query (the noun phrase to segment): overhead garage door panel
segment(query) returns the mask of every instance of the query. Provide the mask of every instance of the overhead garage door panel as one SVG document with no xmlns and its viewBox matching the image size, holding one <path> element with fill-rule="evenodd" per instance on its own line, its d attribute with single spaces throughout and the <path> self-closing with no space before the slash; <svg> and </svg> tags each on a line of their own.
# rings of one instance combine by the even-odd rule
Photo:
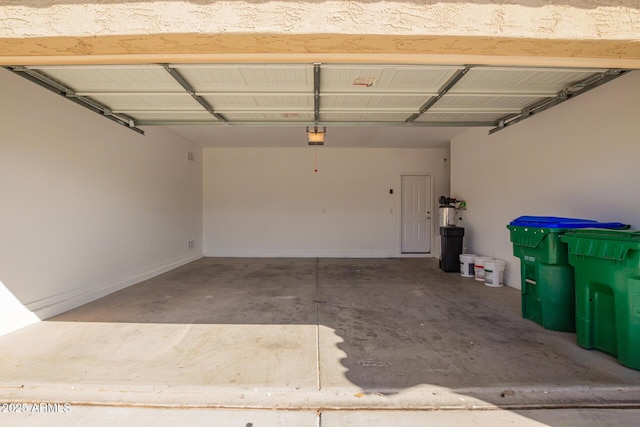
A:
<svg viewBox="0 0 640 427">
<path fill-rule="evenodd" d="M 280 122 L 310 122 L 314 120 L 314 115 L 313 111 L 305 112 L 286 111 L 274 112 L 251 112 L 234 111 L 230 112 L 225 112 L 224 116 L 228 121 L 247 122 L 267 122 L 271 121 Z"/>
<path fill-rule="evenodd" d="M 559 91 L 576 82 L 586 79 L 591 75 L 605 70 L 546 69 L 540 68 L 531 68 L 527 69 L 500 67 L 473 67 L 455 87 L 449 92 L 453 94 L 464 93 L 485 93 L 502 94 L 506 93 L 525 94 L 536 94 L 540 96 L 555 96 Z"/>
<path fill-rule="evenodd" d="M 177 123 L 208 122 L 214 123 L 219 121 L 216 118 L 206 111 L 156 111 L 152 112 L 144 111 L 140 111 L 136 112 L 128 112 L 127 115 L 138 121 L 156 121 Z"/>
<path fill-rule="evenodd" d="M 130 66 L 110 65 L 90 66 L 81 65 L 75 66 L 28 67 L 41 71 L 61 83 L 77 92 L 183 92 L 182 88 L 160 65 L 140 65 Z"/>
<path fill-rule="evenodd" d="M 370 126 L 381 122 L 386 125 L 459 126 L 495 126 L 494 131 L 516 123 L 629 71 L 625 70 L 538 68 L 446 65 L 346 64 L 232 64 L 214 64 L 85 65 L 9 67 L 15 72 L 128 127 L 181 123 L 198 124 L 222 123 L 287 125 L 294 123 L 331 126 L 331 122 Z"/>
<path fill-rule="evenodd" d="M 515 109 L 519 110 L 527 106 L 544 99 L 540 97 L 518 96 L 496 96 L 492 95 L 478 96 L 465 96 L 447 95 L 442 98 L 434 105 L 430 111 L 436 111 L 445 108 L 461 108 L 470 111 L 474 111 L 480 108 L 508 109 L 507 110 Z"/>
<path fill-rule="evenodd" d="M 479 126 L 483 122 L 485 127 L 490 123 L 494 122 L 505 116 L 505 111 L 471 112 L 455 111 L 453 112 L 428 112 L 419 117 L 415 122 L 457 122 L 464 123 L 477 122 Z"/>
<path fill-rule="evenodd" d="M 88 93 L 92 98 L 110 107 L 114 111 L 155 111 L 160 110 L 177 111 L 188 110 L 203 111 L 202 106 L 195 101 L 192 97 L 185 93 L 179 94 L 167 94 L 159 93 L 141 94 L 137 93 L 133 94 L 104 94 Z"/>
<path fill-rule="evenodd" d="M 405 94 L 398 95 L 392 94 L 375 94 L 371 95 L 365 94 L 361 94 L 346 96 L 334 94 L 328 95 L 321 95 L 321 105 L 323 110 L 339 108 L 345 109 L 364 108 L 397 109 L 397 108 L 408 109 L 416 111 L 432 97 L 428 96 Z"/>
<path fill-rule="evenodd" d="M 266 110 L 298 109 L 312 111 L 314 103 L 312 95 L 303 93 L 297 94 L 276 95 L 272 94 L 253 94 L 236 93 L 232 94 L 200 94 L 204 99 L 218 111 L 245 109 L 258 110 Z"/>
<path fill-rule="evenodd" d="M 370 65 L 336 65 L 328 64 L 322 66 L 320 93 L 343 92 L 365 93 L 376 92 L 391 92 L 398 91 L 405 92 L 410 91 L 416 94 L 435 94 L 457 70 L 464 67 L 432 66 Z"/>
<path fill-rule="evenodd" d="M 412 114 L 405 112 L 330 112 L 321 113 L 320 117 L 321 121 L 338 122 L 355 122 L 359 121 L 366 122 L 403 122 Z"/>
<path fill-rule="evenodd" d="M 243 92 L 247 93 L 262 92 L 302 92 L 313 93 L 313 66 L 308 64 L 179 64 L 170 66 L 180 73 L 197 92 Z"/>
</svg>

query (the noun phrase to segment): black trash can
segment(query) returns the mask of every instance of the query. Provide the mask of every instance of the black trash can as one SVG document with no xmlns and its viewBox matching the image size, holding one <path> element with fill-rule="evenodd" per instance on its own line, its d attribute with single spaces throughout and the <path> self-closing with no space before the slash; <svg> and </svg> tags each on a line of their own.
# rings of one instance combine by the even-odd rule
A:
<svg viewBox="0 0 640 427">
<path fill-rule="evenodd" d="M 440 227 L 441 243 L 440 269 L 446 272 L 460 272 L 460 262 L 459 257 L 462 253 L 463 243 L 464 227 L 448 226 L 446 227 Z"/>
</svg>

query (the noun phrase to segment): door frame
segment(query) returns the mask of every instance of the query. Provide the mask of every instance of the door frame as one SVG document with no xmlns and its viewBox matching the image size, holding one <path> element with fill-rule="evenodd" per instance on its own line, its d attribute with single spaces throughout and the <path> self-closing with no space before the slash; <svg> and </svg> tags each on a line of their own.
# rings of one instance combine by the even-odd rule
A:
<svg viewBox="0 0 640 427">
<path fill-rule="evenodd" d="M 398 234 L 397 238 L 398 246 L 397 252 L 399 257 L 414 258 L 434 257 L 434 213 L 433 209 L 434 203 L 434 193 L 435 189 L 434 178 L 434 174 L 429 172 L 401 172 L 398 177 L 398 188 L 399 188 L 397 204 L 398 220 L 397 228 L 396 229 Z M 402 253 L 402 212 L 402 176 L 428 176 L 430 179 L 430 190 L 431 196 L 427 201 L 427 207 L 431 213 L 430 236 L 430 251 L 423 253 Z"/>
</svg>

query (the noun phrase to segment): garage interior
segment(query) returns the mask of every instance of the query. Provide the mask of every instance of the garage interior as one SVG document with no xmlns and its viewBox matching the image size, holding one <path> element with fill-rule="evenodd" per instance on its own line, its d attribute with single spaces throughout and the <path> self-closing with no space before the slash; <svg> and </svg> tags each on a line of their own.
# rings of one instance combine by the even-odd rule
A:
<svg viewBox="0 0 640 427">
<path fill-rule="evenodd" d="M 427 38 L 410 34 L 361 35 L 364 29 L 318 28 L 318 33 L 270 34 L 269 18 L 258 14 L 231 35 L 204 26 L 205 16 L 188 15 L 189 32 L 181 28 L 180 2 L 175 2 L 173 33 L 159 34 L 144 24 L 169 12 L 160 8 L 142 13 L 135 4 L 110 28 L 64 28 L 64 16 L 72 11 L 91 21 L 131 2 L 84 5 L 53 1 L 39 7 L 0 6 L 8 26 L 0 26 L 0 192 L 0 384 L 0 402 L 71 402 L 68 414 L 0 414 L 23 425 L 106 425 L 133 419 L 140 425 L 315 425 L 560 425 L 634 425 L 640 414 L 640 373 L 620 365 L 613 356 L 578 348 L 574 334 L 549 331 L 521 317 L 519 260 L 513 257 L 507 224 L 520 215 L 568 216 L 622 222 L 640 229 L 637 157 L 640 128 L 640 42 L 637 38 L 638 7 L 594 1 L 585 7 L 556 2 L 560 14 L 537 2 L 501 4 L 408 2 L 398 7 L 421 9 L 412 19 L 428 19 L 456 12 L 459 34 L 448 34 L 442 26 Z M 508 261 L 503 289 L 439 270 L 438 199 L 445 194 L 468 202 L 459 224 L 465 228 L 464 250 Z M 420 200 L 429 215 L 417 246 L 404 237 L 404 176 L 424 179 Z M 502 24 L 480 31 L 472 25 L 479 10 L 502 11 Z M 518 19 L 541 26 L 552 15 L 559 35 L 539 37 L 526 32 Z M 355 24 L 381 18 L 373 3 L 362 3 Z M 326 129 L 324 146 L 309 146 L 306 129 Z M 189 6 L 209 15 L 223 2 L 195 2 Z M 22 27 L 19 15 L 43 24 L 37 29 Z M 598 22 L 598 37 L 591 35 L 590 22 Z M 378 31 L 401 31 L 391 24 Z"/>
</svg>

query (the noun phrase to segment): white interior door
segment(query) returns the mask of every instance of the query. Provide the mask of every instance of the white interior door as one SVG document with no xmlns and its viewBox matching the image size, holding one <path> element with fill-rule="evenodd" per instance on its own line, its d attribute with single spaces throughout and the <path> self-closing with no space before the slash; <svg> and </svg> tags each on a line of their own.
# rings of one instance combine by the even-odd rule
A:
<svg viewBox="0 0 640 427">
<path fill-rule="evenodd" d="M 401 181 L 401 253 L 429 253 L 431 249 L 431 177 L 427 175 L 402 175 Z"/>
</svg>

